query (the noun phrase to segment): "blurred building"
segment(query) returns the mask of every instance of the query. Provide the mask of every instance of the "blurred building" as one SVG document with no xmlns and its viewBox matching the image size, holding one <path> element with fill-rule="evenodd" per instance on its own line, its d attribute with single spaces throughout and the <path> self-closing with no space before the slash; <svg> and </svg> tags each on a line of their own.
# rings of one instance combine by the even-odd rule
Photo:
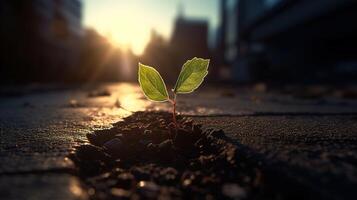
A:
<svg viewBox="0 0 357 200">
<path fill-rule="evenodd" d="M 144 63 L 153 66 L 159 70 L 166 80 L 169 80 L 169 84 L 174 84 L 177 78 L 183 64 L 189 59 L 195 57 L 210 58 L 210 52 L 208 46 L 208 25 L 207 21 L 194 19 L 185 18 L 183 14 L 179 14 L 174 23 L 174 27 L 172 35 L 169 41 L 166 41 L 154 31 L 152 32 L 151 39 L 146 48 L 140 60 Z"/>
<path fill-rule="evenodd" d="M 144 52 L 141 56 L 139 60 L 143 63 L 154 67 L 158 70 L 165 80 L 168 80 L 173 81 L 174 75 L 175 75 L 172 70 L 175 68 L 173 61 L 174 59 L 175 61 L 175 56 L 173 53 L 168 41 L 167 41 L 159 34 L 154 30 L 152 30 L 151 33 L 151 37 L 149 42 L 146 46 Z"/>
<path fill-rule="evenodd" d="M 209 56 L 208 41 L 208 25 L 207 21 L 201 20 L 189 19 L 182 17 L 184 16 L 179 16 L 176 20 L 174 26 L 173 34 L 172 35 L 170 44 L 172 48 L 180 54 L 185 59 L 189 59 L 195 56 L 200 57 L 205 57 Z"/>
<path fill-rule="evenodd" d="M 84 30 L 80 54 L 80 63 L 73 74 L 74 76 L 74 80 L 82 82 L 101 82 L 128 81 L 136 80 L 136 74 L 132 73 L 133 70 L 131 70 L 133 66 L 137 65 L 137 59 L 135 55 L 129 50 L 123 51 L 118 48 L 112 46 L 111 42 L 107 38 L 101 35 L 93 29 L 89 28 Z"/>
<path fill-rule="evenodd" d="M 170 42 L 170 47 L 175 57 L 173 57 L 176 68 L 174 70 L 176 77 L 180 70 L 182 65 L 189 59 L 191 59 L 194 57 L 209 58 L 210 54 L 208 46 L 208 25 L 207 21 L 203 20 L 195 19 L 189 19 L 184 17 L 181 13 L 176 19 L 173 31 Z"/>
<path fill-rule="evenodd" d="M 82 13 L 81 14 L 82 4 L 80 0 L 2 0 L 0 3 L 0 38 L 1 44 L 0 51 L 0 73 L 1 81 L 10 82 L 43 81 L 54 81 L 71 79 L 71 75 L 79 61 L 80 45 L 82 34 L 82 27 L 81 23 Z"/>
<path fill-rule="evenodd" d="M 313 1 L 307 0 L 221 0 L 223 11 L 223 20 L 225 25 L 220 27 L 226 30 L 220 32 L 224 34 L 223 46 L 224 61 L 232 65 L 233 80 L 253 80 L 322 81 L 356 80 L 357 76 L 357 24 L 355 20 L 357 16 L 357 1 L 351 0 L 317 0 Z"/>
</svg>

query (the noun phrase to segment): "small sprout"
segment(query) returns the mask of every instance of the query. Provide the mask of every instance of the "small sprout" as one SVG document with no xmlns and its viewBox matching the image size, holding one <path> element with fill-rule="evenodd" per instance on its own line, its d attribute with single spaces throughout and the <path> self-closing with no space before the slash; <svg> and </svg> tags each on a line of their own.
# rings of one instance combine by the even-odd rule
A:
<svg viewBox="0 0 357 200">
<path fill-rule="evenodd" d="M 150 100 L 160 102 L 168 101 L 169 100 L 169 96 L 164 82 L 158 71 L 152 67 L 144 65 L 140 63 L 139 64 L 139 73 L 138 71 L 139 81 L 140 85 L 146 97 Z"/>
<path fill-rule="evenodd" d="M 138 78 L 140 86 L 146 97 L 150 100 L 158 102 L 162 102 L 169 101 L 173 106 L 173 112 L 172 110 L 173 117 L 173 121 L 176 127 L 178 126 L 176 119 L 176 98 L 177 94 L 181 94 L 190 93 L 199 87 L 208 73 L 209 59 L 204 59 L 195 57 L 184 64 L 177 80 L 175 86 L 172 90 L 173 94 L 172 99 L 168 94 L 165 84 L 161 76 L 157 70 L 152 67 L 144 65 L 139 62 Z"/>
</svg>

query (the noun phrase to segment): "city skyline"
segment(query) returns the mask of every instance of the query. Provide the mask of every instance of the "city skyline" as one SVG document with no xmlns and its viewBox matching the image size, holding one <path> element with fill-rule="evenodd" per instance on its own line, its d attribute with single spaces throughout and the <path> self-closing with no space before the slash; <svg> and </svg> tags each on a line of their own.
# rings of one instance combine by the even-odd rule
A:
<svg viewBox="0 0 357 200">
<path fill-rule="evenodd" d="M 164 37 L 165 39 L 169 39 L 171 35 L 175 18 L 182 12 L 186 18 L 204 19 L 208 21 L 211 34 L 218 26 L 219 22 L 219 0 L 172 0 L 168 1 L 150 0 L 134 0 L 130 1 L 120 0 L 102 0 L 104 1 L 83 0 L 84 8 L 84 26 L 93 28 L 108 39 L 114 45 L 126 49 L 132 49 L 133 52 L 138 55 L 142 53 L 150 38 L 151 31 L 154 30 Z M 133 13 L 135 10 L 137 14 Z"/>
</svg>

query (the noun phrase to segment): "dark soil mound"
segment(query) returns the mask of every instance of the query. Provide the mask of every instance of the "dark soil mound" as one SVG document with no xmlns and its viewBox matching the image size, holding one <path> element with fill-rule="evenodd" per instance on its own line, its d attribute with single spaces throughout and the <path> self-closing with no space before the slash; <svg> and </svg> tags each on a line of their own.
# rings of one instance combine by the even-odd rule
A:
<svg viewBox="0 0 357 200">
<path fill-rule="evenodd" d="M 279 197 L 267 191 L 263 184 L 261 171 L 240 152 L 234 144 L 228 143 L 222 130 L 202 130 L 200 125 L 195 124 L 189 119 L 178 117 L 180 128 L 176 129 L 171 122 L 171 114 L 159 112 L 137 112 L 123 121 L 116 123 L 112 129 L 96 131 L 92 134 L 87 135 L 91 145 L 81 145 L 71 157 L 79 169 L 79 173 L 88 187 L 88 193 L 92 199 L 128 199 L 133 198 L 166 199 L 270 199 Z"/>
</svg>

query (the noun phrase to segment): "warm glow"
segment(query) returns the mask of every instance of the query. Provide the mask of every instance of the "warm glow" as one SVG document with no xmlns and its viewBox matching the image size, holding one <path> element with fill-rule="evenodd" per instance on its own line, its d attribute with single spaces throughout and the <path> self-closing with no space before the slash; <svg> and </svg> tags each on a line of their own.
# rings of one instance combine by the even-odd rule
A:
<svg viewBox="0 0 357 200">
<path fill-rule="evenodd" d="M 95 2 L 96 7 L 91 11 L 85 19 L 85 24 L 93 27 L 100 33 L 105 36 L 115 45 L 125 49 L 131 49 L 134 53 L 138 55 L 142 53 L 150 38 L 150 34 L 152 29 L 160 30 L 163 35 L 167 37 L 170 33 L 170 29 L 172 25 L 170 19 L 163 19 L 161 15 L 153 12 L 159 12 L 148 8 L 149 5 L 145 1 L 141 2 L 136 0 L 130 1 L 120 1 L 104 0 L 99 3 Z M 171 17 L 174 17 L 175 13 L 173 10 Z"/>
<path fill-rule="evenodd" d="M 112 33 L 108 35 L 107 36 L 113 45 L 118 46 L 125 50 L 130 49 L 136 54 L 141 54 L 149 40 L 149 34 L 145 28 L 138 26 L 132 26 L 129 21 L 118 21 L 116 26 L 119 28 L 114 28 L 112 29 Z"/>
<path fill-rule="evenodd" d="M 73 178 L 71 178 L 70 181 L 69 186 L 69 190 L 74 196 L 79 198 L 80 199 L 85 198 L 85 194 L 82 189 L 77 179 Z"/>
<path fill-rule="evenodd" d="M 136 25 L 131 24 L 130 20 L 136 21 L 140 21 L 140 19 L 122 20 L 112 20 L 108 19 L 105 23 L 97 26 L 98 31 L 109 39 L 113 45 L 118 46 L 125 50 L 131 49 L 136 55 L 141 54 L 144 49 L 150 38 L 150 31 L 149 27 Z M 103 27 L 102 29 L 98 27 Z M 110 28 L 105 27 L 111 27 Z"/>
<path fill-rule="evenodd" d="M 93 27 L 101 34 L 105 36 L 115 45 L 123 49 L 131 49 L 134 53 L 138 55 L 142 53 L 150 38 L 151 31 L 154 29 L 165 38 L 169 39 L 173 26 L 174 20 L 178 13 L 178 8 L 180 4 L 184 5 L 184 9 L 185 15 L 192 17 L 208 18 L 212 26 L 216 26 L 218 24 L 217 19 L 217 12 L 216 10 L 218 2 L 217 0 L 198 0 L 194 1 L 188 0 L 104 0 L 85 0 L 84 3 L 85 8 L 84 13 L 84 26 Z"/>
</svg>

